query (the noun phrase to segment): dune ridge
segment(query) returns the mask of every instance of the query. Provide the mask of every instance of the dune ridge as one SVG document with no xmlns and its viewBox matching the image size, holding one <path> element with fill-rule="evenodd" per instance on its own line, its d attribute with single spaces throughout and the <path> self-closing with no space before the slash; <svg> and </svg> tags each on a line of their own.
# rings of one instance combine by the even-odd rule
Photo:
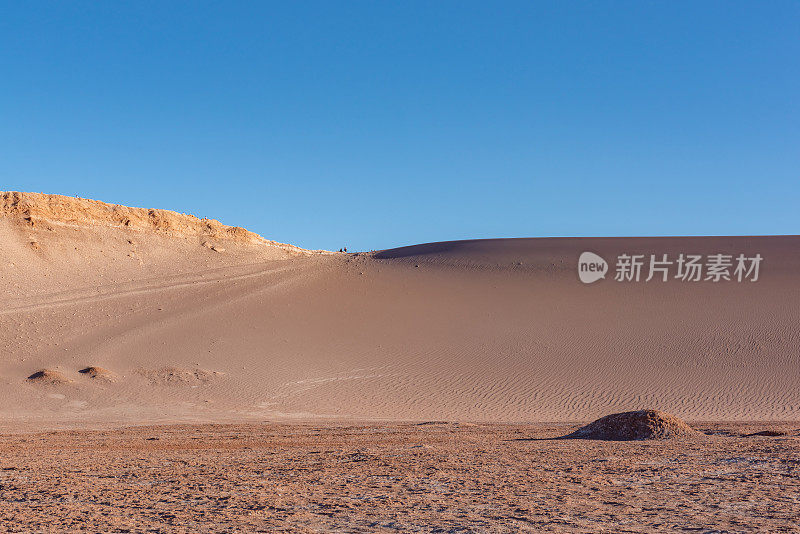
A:
<svg viewBox="0 0 800 534">
<path fill-rule="evenodd" d="M 283 248 L 299 253 L 305 250 L 295 246 L 268 240 L 257 234 L 240 227 L 225 225 L 214 219 L 203 218 L 162 209 L 150 209 L 130 207 L 93 200 L 52 194 L 8 191 L 0 193 L 0 217 L 21 217 L 33 226 L 42 221 L 58 224 L 67 224 L 88 227 L 114 227 L 140 231 L 156 232 L 162 235 L 184 237 L 195 236 L 253 244 L 266 244 Z"/>
</svg>

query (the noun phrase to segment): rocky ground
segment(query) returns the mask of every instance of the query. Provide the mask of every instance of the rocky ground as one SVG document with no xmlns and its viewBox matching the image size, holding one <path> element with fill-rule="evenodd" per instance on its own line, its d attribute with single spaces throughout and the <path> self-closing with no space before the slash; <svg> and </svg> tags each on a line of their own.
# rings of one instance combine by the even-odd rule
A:
<svg viewBox="0 0 800 534">
<path fill-rule="evenodd" d="M 686 439 L 627 442 L 545 439 L 571 432 L 575 425 L 476 425 L 434 423 L 426 424 L 315 425 L 293 424 L 175 426 L 0 435 L 0 530 L 11 532 L 466 532 L 745 532 L 800 532 L 800 424 L 767 425 L 719 424 L 695 425 L 706 434 Z M 766 428 L 785 435 L 743 436 Z"/>
</svg>

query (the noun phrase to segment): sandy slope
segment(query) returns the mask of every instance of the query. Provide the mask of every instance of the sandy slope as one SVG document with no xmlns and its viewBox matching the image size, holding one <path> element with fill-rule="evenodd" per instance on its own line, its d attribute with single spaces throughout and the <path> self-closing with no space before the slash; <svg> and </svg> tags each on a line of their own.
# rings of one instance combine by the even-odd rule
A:
<svg viewBox="0 0 800 534">
<path fill-rule="evenodd" d="M 656 408 L 693 420 L 800 420 L 800 237 L 724 238 L 527 239 L 470 241 L 415 246 L 370 255 L 316 254 L 267 241 L 149 228 L 132 228 L 98 220 L 64 223 L 64 212 L 48 214 L 32 226 L 22 213 L 9 211 L 0 220 L 0 348 L 0 417 L 5 425 L 94 425 L 118 422 L 214 421 L 311 418 L 430 419 L 493 421 L 576 421 L 629 409 Z M 621 253 L 760 253 L 765 259 L 757 283 L 617 283 L 610 279 L 586 286 L 576 279 L 576 258 L 586 249 L 610 259 Z M 68 382 L 55 384 L 25 379 L 39 369 L 58 371 Z M 87 366 L 100 366 L 113 374 L 107 379 L 77 372 Z"/>
</svg>

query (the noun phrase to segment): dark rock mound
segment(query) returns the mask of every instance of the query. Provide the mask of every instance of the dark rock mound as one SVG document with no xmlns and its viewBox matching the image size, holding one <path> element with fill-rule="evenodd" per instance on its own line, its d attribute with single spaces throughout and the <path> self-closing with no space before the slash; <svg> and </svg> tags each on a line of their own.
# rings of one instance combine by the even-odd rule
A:
<svg viewBox="0 0 800 534">
<path fill-rule="evenodd" d="M 624 441 L 658 439 L 696 436 L 701 434 L 679 419 L 667 413 L 655 410 L 641 410 L 608 415 L 589 424 L 562 438 L 563 439 L 586 439 Z"/>
<path fill-rule="evenodd" d="M 777 430 L 762 430 L 764 431 L 753 432 L 755 433 L 746 434 L 745 437 L 763 436 L 770 437 L 774 437 L 787 436 L 788 432 Z"/>
<path fill-rule="evenodd" d="M 79 373 L 83 374 L 93 379 L 99 379 L 109 381 L 115 381 L 116 375 L 112 372 L 104 368 L 96 366 L 90 366 L 79 370 Z"/>
<path fill-rule="evenodd" d="M 52 385 L 67 384 L 72 381 L 59 372 L 54 370 L 44 369 L 31 374 L 27 379 L 30 382 L 39 384 Z"/>
</svg>

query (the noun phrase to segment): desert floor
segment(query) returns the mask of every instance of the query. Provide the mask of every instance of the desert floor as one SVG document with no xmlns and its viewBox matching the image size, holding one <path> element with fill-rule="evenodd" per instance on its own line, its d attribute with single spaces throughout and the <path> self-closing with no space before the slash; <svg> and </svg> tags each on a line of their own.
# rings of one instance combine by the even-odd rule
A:
<svg viewBox="0 0 800 534">
<path fill-rule="evenodd" d="M 265 423 L 261 424 L 142 427 L 111 430 L 13 434 L 0 435 L 0 526 L 7 532 L 479 532 L 795 532 L 800 531 L 800 423 L 768 424 L 697 424 L 707 435 L 695 439 L 640 442 L 610 442 L 546 439 L 569 432 L 574 425 L 477 425 L 447 423 L 343 425 Z M 744 437 L 764 428 L 786 432 L 785 437 Z"/>
</svg>

